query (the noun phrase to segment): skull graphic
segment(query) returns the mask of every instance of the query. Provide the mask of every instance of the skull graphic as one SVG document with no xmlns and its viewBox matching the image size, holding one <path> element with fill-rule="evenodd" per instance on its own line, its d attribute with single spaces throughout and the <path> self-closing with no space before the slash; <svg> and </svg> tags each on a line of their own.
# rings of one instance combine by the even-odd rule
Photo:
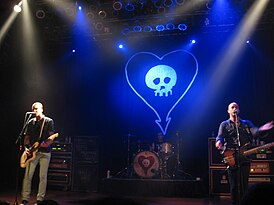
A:
<svg viewBox="0 0 274 205">
<path fill-rule="evenodd" d="M 175 87 L 177 80 L 177 75 L 175 71 L 172 67 L 165 65 L 158 65 L 153 67 L 146 73 L 145 80 L 147 87 L 148 87 L 154 90 L 155 94 L 155 96 L 163 96 L 165 93 L 165 95 L 167 98 L 169 94 L 172 95 L 172 89 L 174 85 Z"/>
</svg>

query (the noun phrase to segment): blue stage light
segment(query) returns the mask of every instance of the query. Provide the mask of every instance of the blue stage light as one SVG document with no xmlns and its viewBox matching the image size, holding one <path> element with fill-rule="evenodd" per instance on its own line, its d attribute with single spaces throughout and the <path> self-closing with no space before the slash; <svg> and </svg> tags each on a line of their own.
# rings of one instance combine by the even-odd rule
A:
<svg viewBox="0 0 274 205">
<path fill-rule="evenodd" d="M 82 7 L 80 6 L 78 6 L 78 10 L 81 11 L 82 9 Z"/>
<path fill-rule="evenodd" d="M 191 41 L 192 44 L 195 44 L 196 42 L 195 38 L 194 40 L 193 38 Z"/>
<path fill-rule="evenodd" d="M 248 40 L 245 42 L 248 44 L 251 42 Z"/>
<path fill-rule="evenodd" d="M 74 53 L 77 51 L 74 49 L 71 51 Z"/>
<path fill-rule="evenodd" d="M 185 24 L 178 24 L 178 29 L 184 31 L 187 29 L 187 25 Z"/>
<path fill-rule="evenodd" d="M 148 25 L 146 26 L 144 26 L 143 31 L 146 32 L 151 32 L 152 31 L 152 27 Z"/>
<path fill-rule="evenodd" d="M 173 23 L 170 23 L 166 24 L 166 29 L 169 30 L 174 30 L 175 29 L 175 25 Z"/>
<path fill-rule="evenodd" d="M 165 29 L 164 25 L 158 24 L 160 25 L 156 25 L 156 30 L 159 31 L 164 31 Z"/>
<path fill-rule="evenodd" d="M 119 44 L 120 45 L 118 46 L 121 50 L 123 48 L 123 44 Z"/>
<path fill-rule="evenodd" d="M 125 7 L 125 10 L 130 12 L 134 10 L 135 8 L 133 4 L 129 2 L 128 2 Z"/>
<path fill-rule="evenodd" d="M 136 32 L 141 32 L 142 31 L 142 27 L 138 25 L 137 25 L 133 27 L 133 31 Z"/>
<path fill-rule="evenodd" d="M 128 28 L 123 28 L 122 31 L 121 31 L 123 35 L 128 35 L 126 34 L 130 33 L 130 29 Z"/>
</svg>

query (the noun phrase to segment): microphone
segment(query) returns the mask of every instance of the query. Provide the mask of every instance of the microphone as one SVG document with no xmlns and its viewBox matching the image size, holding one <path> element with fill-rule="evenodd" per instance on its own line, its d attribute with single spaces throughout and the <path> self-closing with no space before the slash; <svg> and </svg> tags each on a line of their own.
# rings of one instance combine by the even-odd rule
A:
<svg viewBox="0 0 274 205">
<path fill-rule="evenodd" d="M 238 115 L 239 110 L 238 112 L 238 110 L 234 110 L 233 113 L 235 116 Z"/>
<path fill-rule="evenodd" d="M 27 115 L 34 115 L 36 113 L 34 112 L 26 112 Z"/>
</svg>

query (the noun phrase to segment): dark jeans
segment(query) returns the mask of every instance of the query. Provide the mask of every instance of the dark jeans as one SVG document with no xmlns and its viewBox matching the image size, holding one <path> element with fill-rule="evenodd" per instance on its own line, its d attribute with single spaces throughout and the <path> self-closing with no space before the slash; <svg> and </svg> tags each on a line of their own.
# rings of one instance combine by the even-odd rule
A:
<svg viewBox="0 0 274 205">
<path fill-rule="evenodd" d="M 228 177 L 230 184 L 230 189 L 232 204 L 235 205 L 239 205 L 242 197 L 247 190 L 248 188 L 248 181 L 250 169 L 250 163 L 246 162 L 247 163 L 243 163 L 238 167 L 230 167 L 228 170 Z"/>
</svg>

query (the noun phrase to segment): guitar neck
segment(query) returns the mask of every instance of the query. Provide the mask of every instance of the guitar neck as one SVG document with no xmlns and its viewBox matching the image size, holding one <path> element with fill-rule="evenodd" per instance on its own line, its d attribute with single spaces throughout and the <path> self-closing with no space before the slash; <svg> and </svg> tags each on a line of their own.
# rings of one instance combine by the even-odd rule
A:
<svg viewBox="0 0 274 205">
<path fill-rule="evenodd" d="M 266 149 L 274 146 L 274 142 L 273 142 L 271 143 L 270 143 L 257 147 L 243 152 L 244 157 L 245 156 L 248 156 L 249 155 L 257 152 L 262 149 Z"/>
<path fill-rule="evenodd" d="M 37 142 L 34 143 L 29 150 L 33 152 L 34 151 L 38 149 L 41 143 L 37 141 Z M 50 140 L 53 140 L 58 137 L 58 135 L 60 134 L 56 133 L 52 135 L 45 140 L 43 141 L 46 142 Z"/>
</svg>

